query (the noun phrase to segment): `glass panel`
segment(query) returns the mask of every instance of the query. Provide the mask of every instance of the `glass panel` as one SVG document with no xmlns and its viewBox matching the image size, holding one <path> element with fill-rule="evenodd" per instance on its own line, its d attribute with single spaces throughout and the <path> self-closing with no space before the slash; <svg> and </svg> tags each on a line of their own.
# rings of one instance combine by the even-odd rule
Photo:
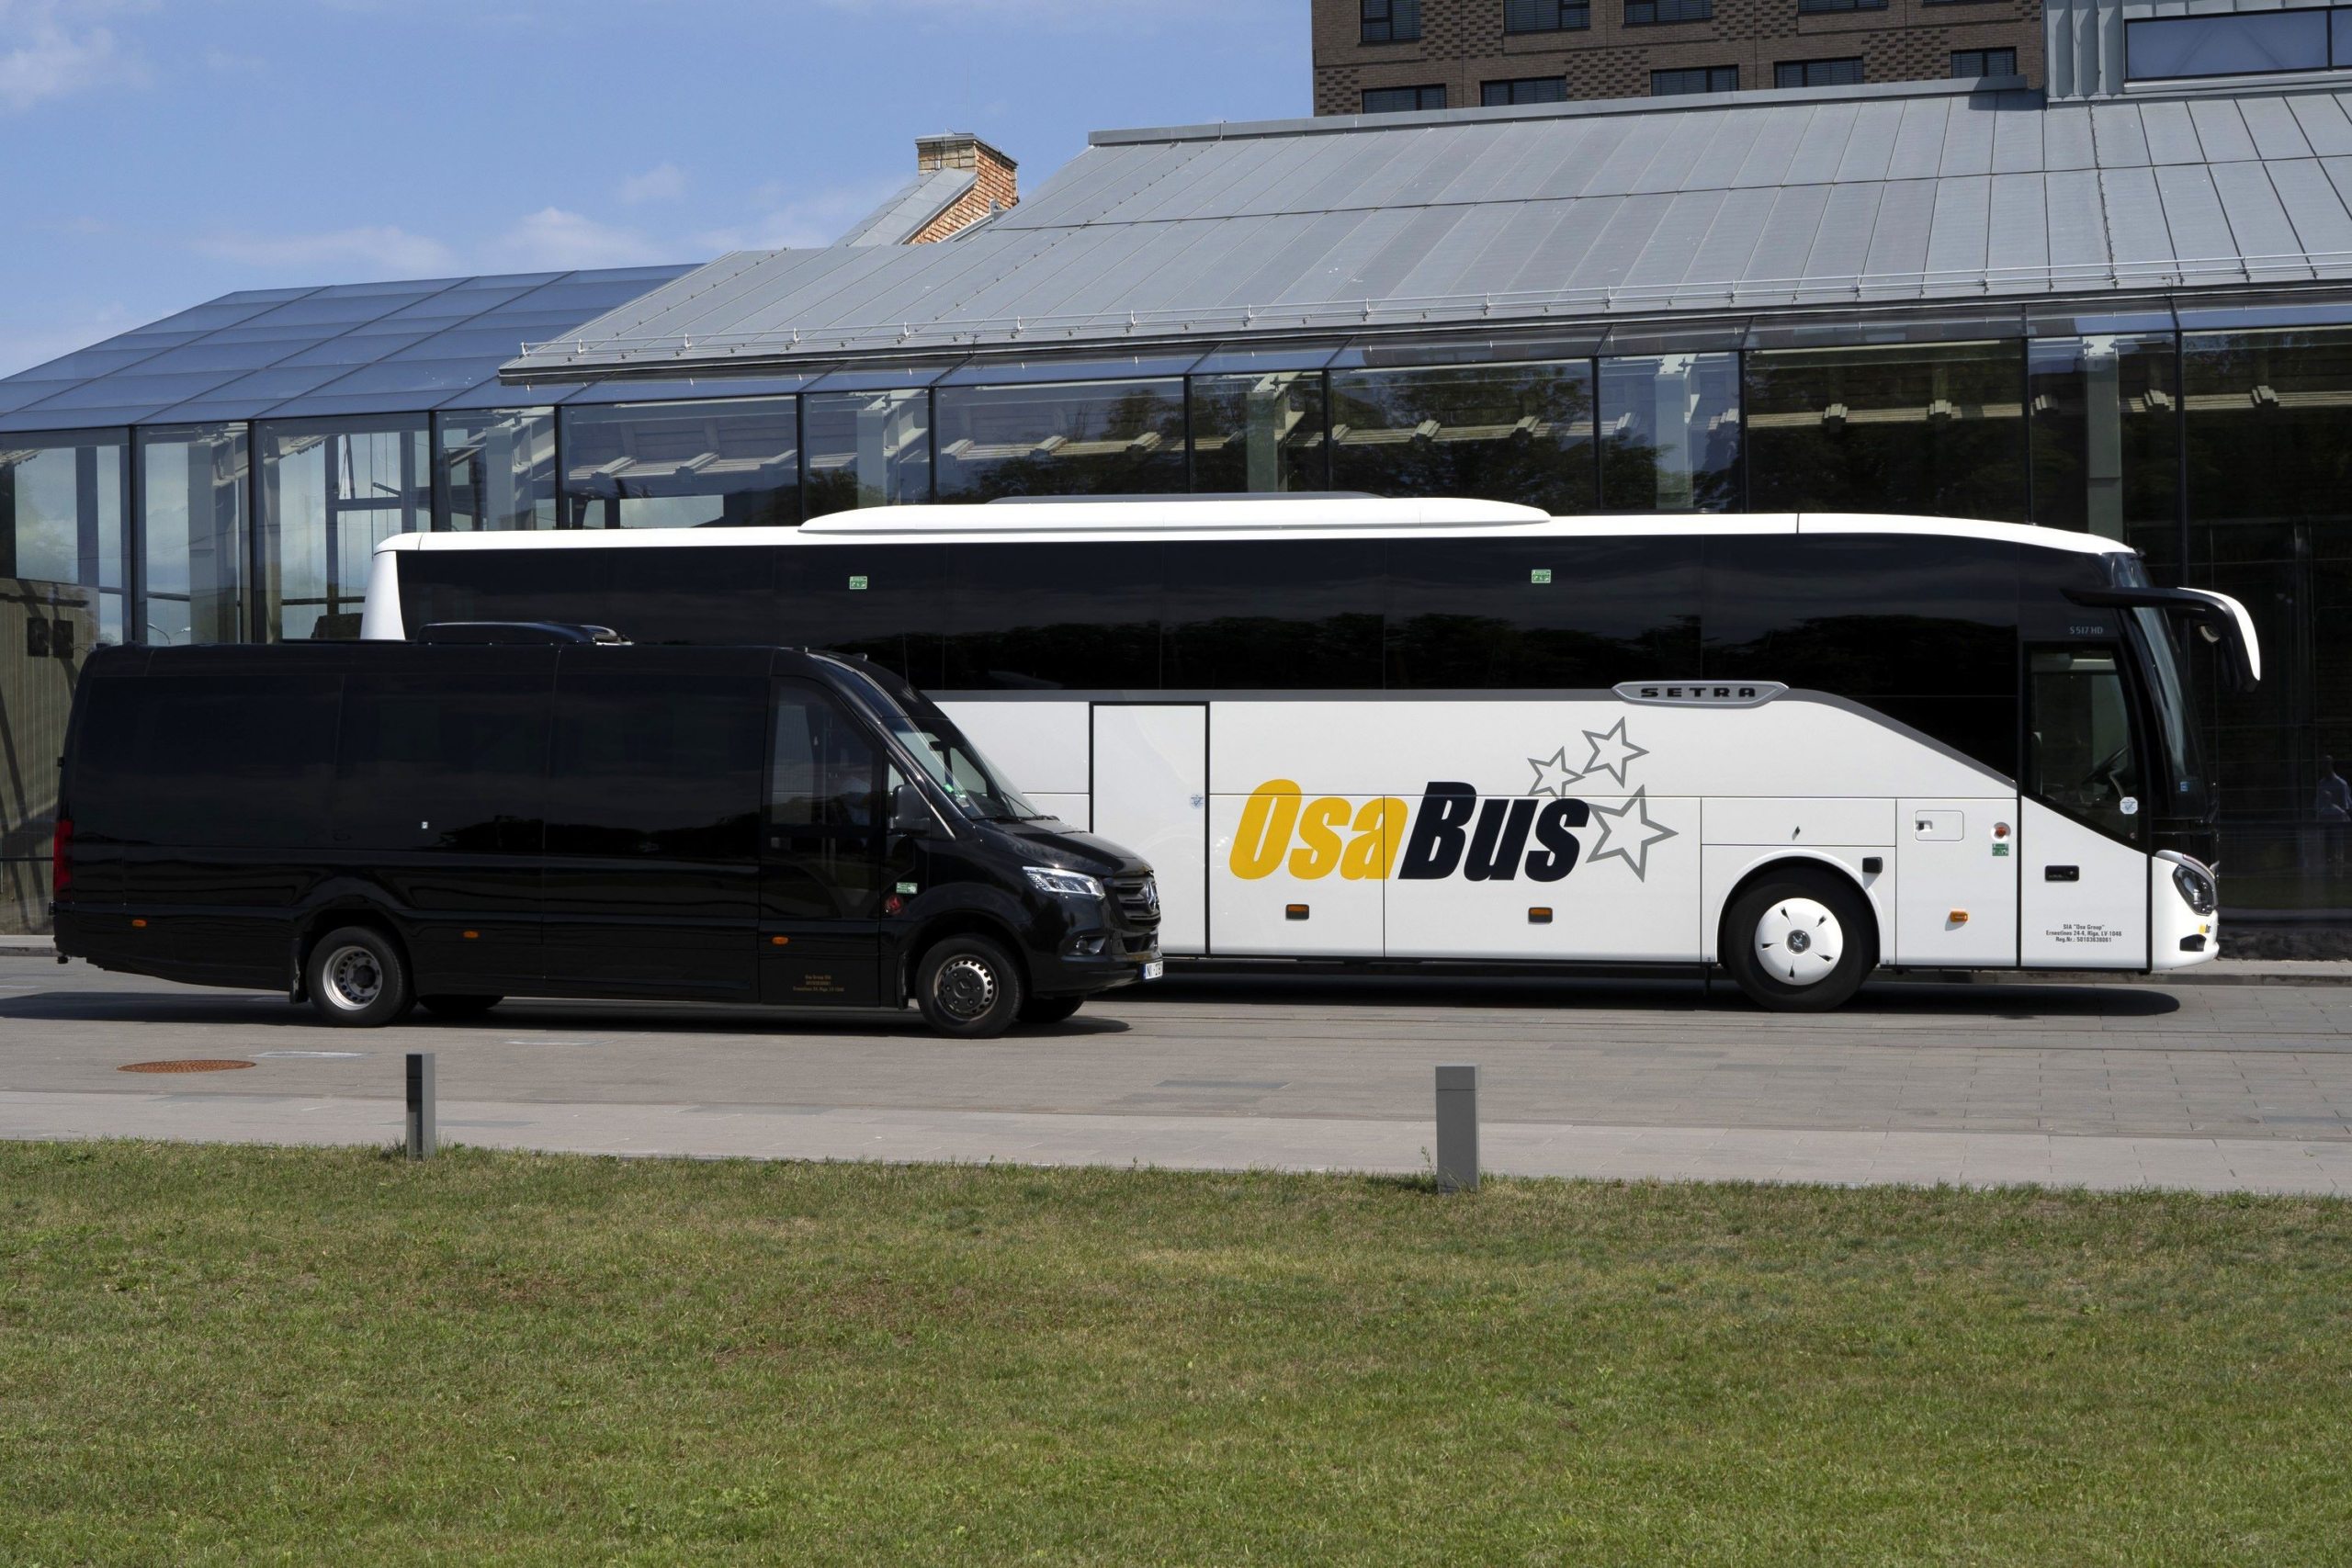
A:
<svg viewBox="0 0 2352 1568">
<path fill-rule="evenodd" d="M 1603 507 L 1611 511 L 1708 512 L 1733 510 L 1738 505 L 1739 370 L 1736 354 L 1685 355 L 1606 359 L 1600 366 Z"/>
<path fill-rule="evenodd" d="M 947 615 L 944 689 L 1150 690 L 1160 685 L 1159 626 L 1164 547 L 1150 543 L 957 545 L 950 549 L 947 575 L 955 586 Z"/>
<path fill-rule="evenodd" d="M 467 532 L 550 529 L 556 526 L 555 415 L 551 409 L 443 414 L 438 422 L 439 470 L 447 528 Z"/>
<path fill-rule="evenodd" d="M 1507 107 L 1566 101 L 1566 77 L 1552 76 L 1485 82 L 1482 85 L 1482 107 Z"/>
<path fill-rule="evenodd" d="M 1505 29 L 1506 33 L 1583 29 L 1589 26 L 1589 8 L 1585 0 L 1505 0 Z"/>
<path fill-rule="evenodd" d="M 2021 344 L 2016 342 L 1750 353 L 1747 357 L 1746 423 L 1749 446 L 1750 507 L 1758 512 L 1849 511 L 2024 520 L 2026 499 Z"/>
<path fill-rule="evenodd" d="M 1675 96 L 1735 91 L 1738 89 L 1737 68 L 1733 66 L 1653 71 L 1651 74 L 1652 96 Z"/>
<path fill-rule="evenodd" d="M 2312 9 L 2127 22 L 2127 79 L 2136 80 L 2265 73 L 2324 68 L 2331 60 L 2327 13 Z"/>
<path fill-rule="evenodd" d="M 542 847 L 542 795 L 551 705 L 551 664 L 532 673 L 441 668 L 427 673 L 355 673 L 345 680 L 338 744 L 337 841 L 365 849 L 443 851 L 462 853 L 537 854 Z"/>
<path fill-rule="evenodd" d="M 565 526 L 599 528 L 795 525 L 800 521 L 798 410 L 794 397 L 563 408 Z"/>
<path fill-rule="evenodd" d="M 1591 362 L 1577 361 L 1394 371 L 1342 371 L 1332 375 L 1333 487 L 1388 496 L 1466 497 L 1522 502 L 1560 513 L 1589 513 L 1596 503 Z"/>
<path fill-rule="evenodd" d="M 245 424 L 144 429 L 138 436 L 144 555 L 144 640 L 172 646 L 237 642 L 245 639 L 245 547 L 248 497 L 248 443 Z"/>
<path fill-rule="evenodd" d="M 1187 489 L 1183 441 L 1183 381 L 1173 379 L 941 389 L 935 394 L 940 443 L 936 489 L 941 502 L 981 502 L 1003 496 L 1080 494 L 1174 494 Z"/>
<path fill-rule="evenodd" d="M 809 517 L 872 506 L 922 503 L 931 501 L 930 392 L 919 389 L 842 394 L 810 394 L 803 400 L 808 451 L 807 505 Z"/>
<path fill-rule="evenodd" d="M 1606 690 L 1626 681 L 1693 679 L 1702 668 L 1698 614 L 1702 592 L 1701 540 L 1688 536 L 1648 539 L 1594 537 L 1526 541 L 1489 538 L 1396 540 L 1389 545 L 1385 682 L 1390 689 Z"/>
<path fill-rule="evenodd" d="M 431 515 L 427 422 L 420 415 L 348 422 L 268 422 L 254 427 L 260 465 L 260 587 L 264 638 L 270 641 L 357 637 L 373 548 L 385 538 L 428 529 Z"/>
<path fill-rule="evenodd" d="M 85 650 L 95 642 L 117 645 L 126 640 L 128 549 L 125 504 L 129 454 L 125 432 L 113 430 L 26 435 L 0 435 L 0 581 L 17 580 L 17 591 L 57 606 L 51 617 L 74 627 Z"/>
<path fill-rule="evenodd" d="M 891 778 L 870 735 L 828 696 L 810 687 L 786 682 L 777 692 L 769 789 L 770 823 L 780 830 L 763 864 L 763 898 L 772 914 L 801 919 L 869 919 L 878 915 L 882 893 L 878 832 L 886 824 L 886 789 Z"/>
<path fill-rule="evenodd" d="M 1657 24 L 1686 23 L 1711 19 L 1713 15 L 1713 0 L 1625 0 L 1624 19 L 1628 26 Z"/>
<path fill-rule="evenodd" d="M 2177 581 L 2180 553 L 2177 521 L 2179 409 L 2174 337 L 2166 333 L 2033 339 L 2029 349 L 2034 522 L 2128 541 L 2145 554 L 2156 581 Z"/>
<path fill-rule="evenodd" d="M 757 855 L 759 814 L 767 738 L 769 683 L 764 680 L 703 673 L 593 673 L 566 669 L 560 678 L 546 842 L 550 856 L 585 855 L 624 860 L 751 860 Z"/>
<path fill-rule="evenodd" d="M 1382 682 L 1384 562 L 1380 543 L 1357 541 L 1335 550 L 1330 544 L 1309 541 L 1213 541 L 1170 549 L 1165 557 L 1162 665 L 1165 688 L 1193 691 L 1273 688 L 1298 690 L 1377 690 Z"/>
<path fill-rule="evenodd" d="M 1781 62 L 1775 65 L 1775 86 L 1781 88 L 1859 85 L 1865 80 L 1864 62 L 1860 56 L 1838 59 Z"/>
<path fill-rule="evenodd" d="M 2127 697 L 2116 653 L 2110 649 L 2035 650 L 2030 660 L 2030 726 L 2025 780 L 2027 791 L 2117 838 L 2136 842 L 2145 819 L 2141 810 L 2144 795 Z"/>
<path fill-rule="evenodd" d="M 1279 371 L 1272 373 L 1195 377 L 1192 382 L 1193 490 L 1200 494 L 1322 491 L 1329 487 L 1324 379 L 1320 372 Z"/>
<path fill-rule="evenodd" d="M 2224 898 L 2229 909 L 2308 919 L 2312 911 L 2352 912 L 2352 872 L 2344 862 L 2342 831 L 2324 809 L 2333 759 L 2352 758 L 2352 445 L 2344 439 L 2346 410 L 2352 409 L 2352 329 L 2190 333 L 2182 336 L 2188 547 L 2184 581 L 2233 594 L 2247 606 L 2264 643 L 2267 678 L 2252 693 L 2231 694 L 2221 690 L 2214 660 L 2191 638 L 2192 676 L 2220 799 Z"/>
<path fill-rule="evenodd" d="M 2330 12 L 2331 36 L 2330 64 L 2334 66 L 2352 65 L 2352 9 L 2339 8 Z"/>
</svg>

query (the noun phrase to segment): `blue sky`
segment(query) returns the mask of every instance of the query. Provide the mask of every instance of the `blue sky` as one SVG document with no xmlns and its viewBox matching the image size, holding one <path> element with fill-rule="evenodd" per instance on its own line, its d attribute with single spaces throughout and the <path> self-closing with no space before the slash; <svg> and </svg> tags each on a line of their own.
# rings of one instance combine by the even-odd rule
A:
<svg viewBox="0 0 2352 1568">
<path fill-rule="evenodd" d="M 974 130 L 1020 161 L 1024 189 L 1033 189 L 1103 127 L 1271 118 L 1311 112 L 1306 0 L 0 0 L 0 376 L 235 288 L 705 259 L 731 248 L 827 243 L 913 174 L 913 138 L 944 130 Z"/>
</svg>

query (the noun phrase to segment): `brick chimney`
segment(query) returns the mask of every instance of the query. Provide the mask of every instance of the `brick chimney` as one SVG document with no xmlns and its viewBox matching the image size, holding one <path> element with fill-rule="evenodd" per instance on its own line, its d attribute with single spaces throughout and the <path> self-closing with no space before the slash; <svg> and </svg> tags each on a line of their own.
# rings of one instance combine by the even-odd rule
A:
<svg viewBox="0 0 2352 1568">
<path fill-rule="evenodd" d="M 939 242 L 995 212 L 1018 205 L 1017 164 L 994 147 L 971 133 L 953 133 L 917 140 L 919 172 L 926 174 L 944 169 L 967 169 L 978 175 L 975 186 L 907 243 L 919 244 Z"/>
</svg>

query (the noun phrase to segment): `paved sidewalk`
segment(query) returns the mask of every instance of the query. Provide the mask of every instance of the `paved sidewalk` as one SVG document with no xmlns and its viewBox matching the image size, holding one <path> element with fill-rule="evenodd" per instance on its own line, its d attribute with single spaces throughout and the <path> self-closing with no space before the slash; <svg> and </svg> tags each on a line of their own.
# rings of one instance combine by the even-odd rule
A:
<svg viewBox="0 0 2352 1568">
<path fill-rule="evenodd" d="M 1159 1167 L 1182 1169 L 1276 1168 L 1413 1174 L 1429 1169 L 1433 1131 L 1427 1123 L 1363 1119 L 1100 1115 L 744 1105 L 562 1103 L 459 1100 L 438 1107 L 444 1142 L 599 1155 Z M 1481 1128 L 1482 1157 L 1490 1172 L 1586 1179 L 1992 1186 L 2028 1184 L 2116 1190 L 2152 1189 L 2306 1195 L 2352 1195 L 2352 1142 L 2270 1139 L 2071 1137 L 2039 1134 L 1610 1126 L 1500 1122 Z M 206 1093 L 128 1094 L 0 1091 L 0 1139 L 107 1137 L 316 1145 L 397 1144 L 402 1135 L 402 1106 L 396 1100 Z"/>
</svg>

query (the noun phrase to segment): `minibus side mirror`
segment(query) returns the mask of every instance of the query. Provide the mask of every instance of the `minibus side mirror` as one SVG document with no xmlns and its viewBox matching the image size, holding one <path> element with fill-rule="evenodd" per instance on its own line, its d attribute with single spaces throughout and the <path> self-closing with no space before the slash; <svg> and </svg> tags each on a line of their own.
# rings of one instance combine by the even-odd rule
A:
<svg viewBox="0 0 2352 1568">
<path fill-rule="evenodd" d="M 893 793 L 889 829 L 895 833 L 926 834 L 933 830 L 935 819 L 919 786 L 911 783 L 901 783 Z"/>
</svg>

